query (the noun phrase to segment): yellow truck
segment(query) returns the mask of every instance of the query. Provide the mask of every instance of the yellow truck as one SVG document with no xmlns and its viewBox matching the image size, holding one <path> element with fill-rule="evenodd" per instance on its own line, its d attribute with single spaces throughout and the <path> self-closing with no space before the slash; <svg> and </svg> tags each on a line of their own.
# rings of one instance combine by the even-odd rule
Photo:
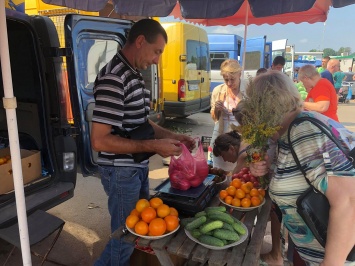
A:
<svg viewBox="0 0 355 266">
<path fill-rule="evenodd" d="M 181 22 L 162 23 L 168 35 L 168 42 L 166 46 L 159 65 L 160 71 L 160 78 L 162 81 L 164 104 L 164 115 L 168 117 L 185 117 L 195 113 L 210 109 L 210 67 L 208 39 L 206 31 L 200 27 L 194 25 Z"/>
</svg>

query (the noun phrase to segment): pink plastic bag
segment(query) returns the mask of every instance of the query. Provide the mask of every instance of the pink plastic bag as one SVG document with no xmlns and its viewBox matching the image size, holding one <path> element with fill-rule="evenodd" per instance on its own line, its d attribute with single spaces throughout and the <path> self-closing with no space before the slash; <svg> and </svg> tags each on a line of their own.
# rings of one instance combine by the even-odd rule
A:
<svg viewBox="0 0 355 266">
<path fill-rule="evenodd" d="M 171 159 L 168 172 L 170 179 L 171 187 L 181 190 L 187 190 L 191 187 L 196 187 L 200 185 L 204 181 L 208 174 L 209 170 L 202 146 L 200 141 L 198 141 L 198 149 L 194 155 L 190 153 L 190 152 L 184 144 L 181 144 L 182 149 L 182 153 L 179 157 L 171 156 Z"/>
</svg>

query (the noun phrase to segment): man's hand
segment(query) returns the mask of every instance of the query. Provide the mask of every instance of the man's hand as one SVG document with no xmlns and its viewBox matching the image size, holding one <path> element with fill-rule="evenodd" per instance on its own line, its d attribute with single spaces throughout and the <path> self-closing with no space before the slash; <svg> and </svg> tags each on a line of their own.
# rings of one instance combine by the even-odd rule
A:
<svg viewBox="0 0 355 266">
<path fill-rule="evenodd" d="M 154 144 L 156 153 L 165 158 L 167 157 L 174 156 L 179 156 L 182 152 L 181 143 L 179 140 L 173 139 L 159 139 L 155 140 L 151 140 L 155 142 Z"/>
<path fill-rule="evenodd" d="M 176 134 L 176 139 L 178 140 L 186 146 L 190 151 L 194 149 L 196 147 L 196 143 L 194 139 L 189 136 L 182 134 Z"/>
</svg>

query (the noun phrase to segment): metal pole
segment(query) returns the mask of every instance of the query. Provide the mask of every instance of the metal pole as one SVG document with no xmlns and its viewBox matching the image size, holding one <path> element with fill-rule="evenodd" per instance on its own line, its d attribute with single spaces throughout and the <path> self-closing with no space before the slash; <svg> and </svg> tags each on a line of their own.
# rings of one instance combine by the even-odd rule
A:
<svg viewBox="0 0 355 266">
<path fill-rule="evenodd" d="M 6 112 L 10 149 L 14 183 L 16 203 L 19 231 L 21 246 L 23 265 L 32 265 L 31 258 L 29 239 L 24 189 L 22 170 L 18 134 L 18 130 L 16 112 L 16 99 L 13 93 L 12 75 L 11 71 L 9 51 L 5 6 L 5 0 L 0 0 L 0 55 L 1 61 L 4 92 L 3 104 Z"/>
<path fill-rule="evenodd" d="M 245 23 L 244 40 L 243 50 L 243 54 L 242 71 L 243 69 L 242 73 L 241 78 L 244 79 L 245 65 L 246 47 L 247 37 L 248 21 L 248 17 L 249 5 L 248 1 L 244 1 L 246 2 L 246 12 Z"/>
</svg>

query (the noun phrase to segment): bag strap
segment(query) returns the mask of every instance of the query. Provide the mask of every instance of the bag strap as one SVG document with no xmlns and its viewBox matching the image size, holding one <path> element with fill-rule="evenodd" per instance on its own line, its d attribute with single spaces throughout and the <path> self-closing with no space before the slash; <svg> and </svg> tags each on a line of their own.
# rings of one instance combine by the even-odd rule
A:
<svg viewBox="0 0 355 266">
<path fill-rule="evenodd" d="M 308 179 L 305 171 L 301 165 L 299 160 L 292 146 L 291 136 L 290 135 L 292 127 L 297 123 L 299 123 L 305 121 L 309 121 L 320 129 L 322 133 L 323 133 L 336 144 L 339 149 L 347 156 L 348 160 L 353 162 L 354 159 L 350 156 L 348 156 L 348 154 L 344 149 L 339 142 L 333 135 L 328 127 L 322 122 L 312 117 L 299 117 L 301 118 L 296 118 L 290 125 L 288 129 L 288 137 L 289 147 L 292 155 L 298 167 L 304 176 L 307 183 L 311 186 L 317 191 L 319 192 Z"/>
</svg>

